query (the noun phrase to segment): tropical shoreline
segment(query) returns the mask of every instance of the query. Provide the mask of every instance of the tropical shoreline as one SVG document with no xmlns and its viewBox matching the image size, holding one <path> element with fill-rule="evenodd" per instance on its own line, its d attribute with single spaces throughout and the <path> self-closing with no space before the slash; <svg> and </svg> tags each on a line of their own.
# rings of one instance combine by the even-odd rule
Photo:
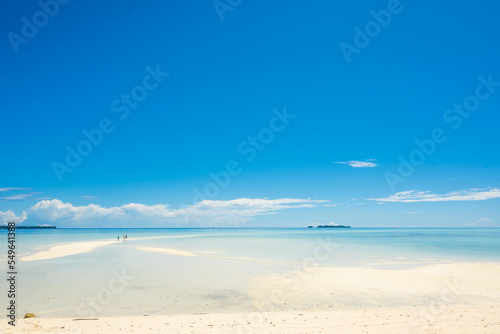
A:
<svg viewBox="0 0 500 334">
<path fill-rule="evenodd" d="M 419 308 L 391 308 L 344 310 L 336 310 L 335 312 L 311 311 L 248 312 L 238 313 L 190 314 L 122 317 L 101 317 L 91 320 L 64 318 L 36 318 L 19 320 L 15 330 L 4 325 L 0 326 L 4 333 L 16 333 L 20 331 L 24 333 L 147 333 L 155 332 L 186 333 L 219 333 L 223 334 L 244 333 L 289 333 L 293 334 L 306 333 L 420 333 L 490 333 L 498 333 L 500 329 L 498 318 L 499 305 L 467 307 L 463 306 L 450 308 L 430 314 L 427 310 Z M 426 317 L 421 315 L 428 313 Z"/>
<path fill-rule="evenodd" d="M 133 315 L 101 316 L 87 316 L 17 319 L 16 330 L 28 333 L 80 333 L 95 332 L 118 333 L 168 332 L 185 333 L 282 333 L 286 329 L 286 333 L 421 333 L 425 332 L 440 333 L 498 333 L 500 329 L 498 314 L 500 310 L 500 263 L 484 262 L 480 263 L 457 263 L 429 265 L 406 269 L 382 269 L 346 267 L 317 267 L 312 270 L 286 275 L 272 275 L 256 277 L 247 290 L 254 306 L 253 311 L 216 312 L 212 313 L 151 314 L 138 312 Z M 4 333 L 15 333 L 5 321 L 0 327 Z"/>
</svg>

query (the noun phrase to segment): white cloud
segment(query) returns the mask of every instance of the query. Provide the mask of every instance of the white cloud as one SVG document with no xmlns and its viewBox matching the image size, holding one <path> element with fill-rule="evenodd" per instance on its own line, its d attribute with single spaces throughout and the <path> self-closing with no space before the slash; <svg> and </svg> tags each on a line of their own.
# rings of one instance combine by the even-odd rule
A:
<svg viewBox="0 0 500 334">
<path fill-rule="evenodd" d="M 4 196 L 0 197 L 1 202 L 2 201 L 13 201 L 32 200 L 37 200 L 48 199 L 45 197 L 33 197 L 38 194 L 40 193 L 36 192 L 31 192 L 29 193 L 25 193 L 13 194 L 8 196 Z M 14 190 L 24 190 L 29 189 L 31 188 L 11 187 L 3 187 L 5 188 L 0 188 L 0 192 L 8 192 Z"/>
<path fill-rule="evenodd" d="M 490 219 L 485 217 L 481 218 L 473 223 L 466 224 L 466 226 L 473 227 L 499 227 L 499 225 L 495 223 Z"/>
<path fill-rule="evenodd" d="M 22 222 L 27 218 L 27 214 L 24 210 L 21 216 L 16 216 L 16 215 L 12 210 L 8 210 L 6 211 L 0 211 L 0 224 L 4 225 L 8 223 L 9 222 L 14 222 L 18 223 Z"/>
<path fill-rule="evenodd" d="M 37 193 L 26 193 L 24 194 L 17 194 L 8 196 L 0 197 L 0 200 L 12 201 L 15 200 L 21 200 L 32 199 L 32 197 Z"/>
<path fill-rule="evenodd" d="M 488 188 L 484 189 L 471 189 L 452 192 L 444 194 L 434 194 L 429 191 L 410 190 L 397 193 L 385 198 L 371 198 L 368 200 L 375 200 L 381 202 L 431 202 L 454 201 L 473 201 L 493 199 L 500 197 L 500 189 L 494 188 Z"/>
<path fill-rule="evenodd" d="M 334 162 L 332 163 L 339 164 L 345 164 L 351 167 L 358 168 L 366 168 L 375 167 L 379 165 L 373 162 L 377 160 L 375 159 L 367 159 L 364 161 L 357 161 L 357 160 L 342 162 Z"/>
<path fill-rule="evenodd" d="M 323 204 L 324 207 L 337 207 L 342 205 L 344 204 L 338 204 L 332 203 L 330 204 Z"/>
<path fill-rule="evenodd" d="M 70 203 L 65 203 L 57 199 L 41 201 L 31 207 L 28 213 L 28 221 L 32 224 L 50 223 L 55 225 L 69 227 L 126 227 L 193 226 L 235 226 L 246 222 L 257 216 L 274 214 L 281 210 L 297 208 L 310 208 L 319 203 L 329 202 L 325 200 L 298 199 L 286 198 L 270 200 L 266 198 L 260 199 L 242 198 L 224 201 L 205 200 L 185 207 L 174 209 L 165 204 L 149 205 L 133 203 L 127 204 L 117 207 L 103 207 L 99 205 L 91 204 L 84 206 L 75 206 Z"/>
<path fill-rule="evenodd" d="M 34 195 L 39 193 L 33 192 L 29 193 L 21 194 L 17 194 L 6 196 L 4 196 L 0 197 L 0 200 L 5 201 L 22 201 L 28 199 L 42 199 L 40 198 L 33 198 Z M 30 188 L 11 187 L 7 187 L 5 188 L 0 188 L 0 192 L 6 192 L 14 190 L 25 190 Z"/>
<path fill-rule="evenodd" d="M 0 192 L 2 192 L 14 190 L 21 190 L 28 189 L 28 188 L 12 187 L 3 187 L 5 188 L 0 188 Z"/>
<path fill-rule="evenodd" d="M 80 196 L 85 200 L 95 200 L 100 198 L 99 196 L 85 195 Z"/>
</svg>

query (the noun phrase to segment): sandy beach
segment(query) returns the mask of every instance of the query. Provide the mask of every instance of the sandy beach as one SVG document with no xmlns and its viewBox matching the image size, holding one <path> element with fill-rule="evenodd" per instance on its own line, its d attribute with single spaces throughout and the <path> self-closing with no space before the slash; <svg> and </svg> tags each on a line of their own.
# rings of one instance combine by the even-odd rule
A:
<svg viewBox="0 0 500 334">
<path fill-rule="evenodd" d="M 2 332 L 7 333 L 17 333 L 21 331 L 25 333 L 184 333 L 270 333 L 274 334 L 283 333 L 297 334 L 302 333 L 378 333 L 382 334 L 393 333 L 448 333 L 453 334 L 500 333 L 499 305 L 471 307 L 450 307 L 422 318 L 422 308 L 390 308 L 326 311 L 312 311 L 268 312 L 209 314 L 193 314 L 150 316 L 99 318 L 95 320 L 84 320 L 55 318 L 45 319 L 23 319 L 19 321 L 15 331 L 3 325 Z"/>
<path fill-rule="evenodd" d="M 431 265 L 402 269 L 384 269 L 336 267 L 313 267 L 306 270 L 256 277 L 246 292 L 256 308 L 251 312 L 240 312 L 189 314 L 168 314 L 160 315 L 138 314 L 134 316 L 19 319 L 15 331 L 3 321 L 1 326 L 2 332 L 9 333 L 21 332 L 28 333 L 144 333 L 148 332 L 191 333 L 452 333 L 500 333 L 500 280 L 500 263 L 456 263 Z M 169 254 L 176 254 L 171 250 L 165 250 Z"/>
</svg>

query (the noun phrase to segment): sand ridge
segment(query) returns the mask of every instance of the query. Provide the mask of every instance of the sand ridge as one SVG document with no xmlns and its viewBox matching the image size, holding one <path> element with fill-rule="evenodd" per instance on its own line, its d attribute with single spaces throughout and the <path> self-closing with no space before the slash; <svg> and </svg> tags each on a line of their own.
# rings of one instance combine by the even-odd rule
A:
<svg viewBox="0 0 500 334">
<path fill-rule="evenodd" d="M 331 307 L 347 307 L 352 308 L 404 306 L 422 305 L 431 305 L 442 307 L 449 305 L 477 305 L 495 303 L 500 299 L 500 263 L 453 263 L 451 264 L 434 264 L 404 269 L 377 269 L 361 267 L 314 267 L 307 270 L 290 272 L 256 277 L 254 281 L 248 288 L 247 292 L 257 304 L 269 304 L 269 296 L 276 296 L 273 302 L 273 310 L 288 309 L 283 305 L 298 305 L 315 309 Z"/>
<path fill-rule="evenodd" d="M 105 240 L 81 242 L 69 243 L 50 247 L 49 250 L 38 252 L 34 254 L 20 257 L 20 261 L 37 261 L 84 253 L 90 252 L 99 247 L 102 247 L 117 243 L 124 242 L 124 240 L 118 240 L 114 239 L 112 240 Z M 179 236 L 164 236 L 152 237 L 132 238 L 128 238 L 125 242 L 131 241 L 153 239 L 183 238 L 195 237 L 199 237 L 202 235 L 183 235 Z"/>
<path fill-rule="evenodd" d="M 185 256 L 189 257 L 198 256 L 198 255 L 187 251 L 171 248 L 167 248 L 147 247 L 138 247 L 135 249 L 143 251 L 160 253 L 164 254 L 181 256 Z"/>
<path fill-rule="evenodd" d="M 66 244 L 50 247 L 50 249 L 46 251 L 42 251 L 29 256 L 20 257 L 20 261 L 33 261 L 44 260 L 83 253 L 94 251 L 93 250 L 96 248 L 110 245 L 115 243 L 122 242 L 117 240 L 106 240 L 102 241 L 81 242 Z"/>
</svg>

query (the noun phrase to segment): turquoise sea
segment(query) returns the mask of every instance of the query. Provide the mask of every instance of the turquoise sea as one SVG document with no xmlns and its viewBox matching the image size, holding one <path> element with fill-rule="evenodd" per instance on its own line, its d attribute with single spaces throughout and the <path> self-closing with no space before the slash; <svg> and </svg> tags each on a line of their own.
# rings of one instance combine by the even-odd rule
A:
<svg viewBox="0 0 500 334">
<path fill-rule="evenodd" d="M 115 315 L 139 315 L 244 311 L 253 309 L 252 301 L 246 291 L 257 277 L 300 270 L 306 265 L 364 267 L 391 269 L 402 269 L 414 266 L 455 262 L 500 262 L 500 229 L 447 228 L 383 229 L 367 228 L 333 229 L 277 228 L 249 229 L 44 229 L 16 230 L 18 285 L 18 302 L 20 313 L 31 312 L 47 317 L 83 317 Z M 90 241 L 116 240 L 120 235 L 120 242 L 97 248 L 90 252 L 37 261 L 18 261 L 24 256 L 47 250 L 53 246 Z M 196 254 L 190 257 L 138 250 L 142 247 L 176 249 Z M 0 264 L 6 269 L 7 246 L 3 246 L 4 254 Z M 1 245 L 6 245 L 6 230 L 0 230 Z M 128 241 L 122 241 L 123 234 L 128 235 Z"/>
</svg>

